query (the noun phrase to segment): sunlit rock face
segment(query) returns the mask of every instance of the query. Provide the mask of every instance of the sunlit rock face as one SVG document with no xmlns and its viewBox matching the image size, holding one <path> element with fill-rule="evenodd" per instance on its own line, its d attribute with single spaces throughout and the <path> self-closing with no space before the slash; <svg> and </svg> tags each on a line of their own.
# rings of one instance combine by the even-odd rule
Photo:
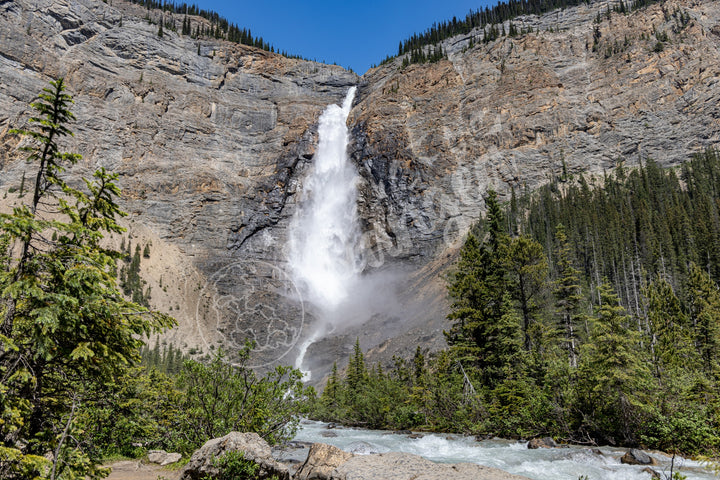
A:
<svg viewBox="0 0 720 480">
<path fill-rule="evenodd" d="M 441 348 L 447 308 L 443 278 L 465 233 L 484 209 L 483 192 L 492 186 L 507 201 L 513 187 L 520 194 L 566 172 L 566 179 L 585 171 L 598 177 L 621 162 L 631 166 L 649 157 L 664 165 L 679 164 L 695 152 L 720 142 L 720 2 L 670 1 L 626 15 L 614 14 L 595 24 L 596 15 L 607 10 L 608 2 L 596 2 L 539 17 L 516 18 L 514 25 L 533 29 L 533 33 L 484 43 L 480 32 L 445 40 L 446 61 L 403 68 L 401 58 L 358 76 L 339 67 L 289 59 L 256 49 L 214 40 L 196 40 L 168 31 L 160 38 L 156 24 L 161 14 L 119 0 L 41 1 L 0 1 L 0 189 L 6 191 L 31 171 L 8 128 L 22 126 L 29 114 L 27 105 L 52 77 L 64 76 L 75 99 L 75 136 L 65 148 L 82 153 L 81 175 L 101 165 L 119 173 L 130 227 L 145 232 L 167 254 L 159 268 L 193 273 L 186 278 L 146 270 L 157 306 L 171 306 L 181 326 L 166 336 L 183 348 L 237 347 L 249 336 L 260 342 L 260 364 L 293 363 L 313 309 L 308 308 L 288 269 L 288 231 L 296 212 L 303 183 L 315 162 L 319 116 L 331 104 L 341 104 L 351 86 L 359 86 L 347 122 L 350 135 L 347 155 L 358 176 L 356 201 L 363 271 L 378 276 L 355 307 L 334 321 L 352 325 L 307 348 L 321 374 L 359 338 L 363 347 L 376 347 L 369 357 L 382 360 L 422 347 Z M 681 25 L 675 12 L 683 11 L 691 20 Z M 669 36 L 660 49 L 655 31 Z"/>
</svg>

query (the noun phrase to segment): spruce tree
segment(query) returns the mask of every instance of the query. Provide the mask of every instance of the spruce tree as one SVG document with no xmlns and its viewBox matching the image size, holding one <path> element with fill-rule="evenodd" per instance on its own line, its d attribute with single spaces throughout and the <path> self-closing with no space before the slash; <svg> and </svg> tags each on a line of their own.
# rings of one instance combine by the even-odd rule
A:
<svg viewBox="0 0 720 480">
<path fill-rule="evenodd" d="M 663 389 L 678 388 L 689 381 L 687 371 L 695 371 L 699 363 L 699 358 L 693 344 L 692 332 L 689 327 L 689 320 L 683 311 L 680 301 L 675 294 L 671 285 L 663 277 L 659 277 L 648 286 L 646 293 L 648 305 L 648 315 L 651 327 L 653 360 L 654 373 Z"/>
<path fill-rule="evenodd" d="M 699 355 L 703 370 L 706 375 L 716 381 L 720 380 L 720 293 L 715 283 L 710 279 L 709 275 L 694 264 L 690 265 L 687 289 L 687 298 L 690 321 L 693 328 L 693 340 Z"/>
<path fill-rule="evenodd" d="M 454 323 L 445 334 L 452 355 L 459 361 L 468 366 L 473 366 L 479 369 L 486 384 L 492 385 L 502 378 L 503 366 L 509 362 L 507 344 L 508 336 L 514 338 L 518 332 L 510 330 L 520 327 L 509 317 L 512 307 L 506 293 L 508 284 L 507 280 L 506 257 L 509 239 L 505 233 L 504 219 L 495 191 L 489 191 L 486 199 L 487 211 L 485 222 L 487 233 L 485 241 L 480 243 L 474 234 L 470 234 L 462 248 L 457 268 L 451 278 L 448 288 L 452 300 L 451 311 L 447 318 Z"/>
<path fill-rule="evenodd" d="M 557 279 L 555 283 L 556 312 L 563 345 L 566 350 L 571 368 L 577 367 L 578 349 L 578 321 L 580 314 L 581 292 L 579 272 L 574 266 L 571 251 L 571 247 L 566 235 L 564 226 L 560 223 L 556 230 L 555 239 L 557 247 L 555 251 Z"/>
<path fill-rule="evenodd" d="M 353 353 L 350 357 L 347 374 L 347 384 L 350 395 L 354 398 L 361 394 L 361 388 L 365 385 L 368 375 L 362 350 L 359 343 L 359 338 L 356 338 Z"/>
<path fill-rule="evenodd" d="M 591 430 L 594 438 L 599 438 L 612 443 L 632 444 L 638 441 L 637 434 L 647 415 L 651 389 L 650 373 L 640 345 L 640 333 L 628 326 L 632 323 L 608 281 L 604 281 L 599 287 L 600 302 L 594 327 L 589 341 L 584 347 L 584 358 L 579 373 L 579 393 L 582 403 L 582 411 L 585 417 L 586 427 Z"/>
<path fill-rule="evenodd" d="M 153 312 L 126 300 L 118 289 L 115 274 L 119 253 L 101 246 L 103 235 L 124 232 L 115 220 L 124 214 L 114 200 L 120 191 L 115 183 L 117 176 L 100 169 L 86 182 L 87 191 L 76 190 L 64 182 L 60 173 L 81 158 L 75 153 L 61 153 L 58 142 L 61 136 L 73 135 L 66 125 L 74 117 L 69 108 L 72 101 L 62 79 L 57 79 L 31 106 L 39 113 L 29 121 L 37 127 L 14 131 L 31 139 L 29 160 L 38 170 L 30 204 L 15 208 L 12 214 L 0 214 L 0 247 L 0 316 L 0 477 L 5 479 L 26 478 L 33 475 L 23 469 L 23 460 L 53 453 L 48 478 L 95 478 L 101 473 L 96 467 L 96 458 L 90 458 L 81 443 L 75 442 L 77 409 L 94 399 L 90 392 L 101 392 L 125 374 L 128 366 L 138 361 L 143 337 L 174 323 L 169 317 Z M 55 204 L 59 213 L 53 218 L 43 218 L 39 204 Z M 47 242 L 54 232 L 58 241 Z"/>
<path fill-rule="evenodd" d="M 518 303 L 522 317 L 523 346 L 525 350 L 529 352 L 533 345 L 533 337 L 537 344 L 538 333 L 538 318 L 542 305 L 542 295 L 547 281 L 548 267 L 545 255 L 542 246 L 536 241 L 526 236 L 521 236 L 511 240 L 507 252 L 507 263 L 514 300 Z"/>
</svg>

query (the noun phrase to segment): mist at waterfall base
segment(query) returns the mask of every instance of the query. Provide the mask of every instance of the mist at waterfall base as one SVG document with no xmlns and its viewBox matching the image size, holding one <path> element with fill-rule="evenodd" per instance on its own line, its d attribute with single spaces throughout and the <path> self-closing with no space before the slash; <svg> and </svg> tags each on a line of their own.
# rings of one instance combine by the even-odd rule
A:
<svg viewBox="0 0 720 480">
<path fill-rule="evenodd" d="M 305 307 L 313 320 L 300 345 L 295 367 L 304 371 L 306 380 L 310 380 L 310 371 L 304 368 L 305 353 L 312 343 L 332 333 L 337 333 L 346 327 L 359 324 L 378 314 L 390 314 L 401 309 L 394 297 L 394 285 L 401 276 L 400 272 L 380 271 L 363 273 L 362 251 L 363 247 L 357 212 L 357 186 L 359 177 L 347 154 L 349 135 L 346 123 L 357 88 L 351 87 L 342 105 L 329 105 L 320 117 L 318 131 L 319 140 L 312 166 L 302 184 L 299 206 L 289 228 L 289 263 L 291 275 L 302 294 Z"/>
</svg>

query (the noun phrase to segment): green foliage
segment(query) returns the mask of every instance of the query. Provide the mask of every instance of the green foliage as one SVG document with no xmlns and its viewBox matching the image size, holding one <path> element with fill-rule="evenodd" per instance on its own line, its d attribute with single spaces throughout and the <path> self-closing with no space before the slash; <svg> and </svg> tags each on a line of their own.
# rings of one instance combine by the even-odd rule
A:
<svg viewBox="0 0 720 480">
<path fill-rule="evenodd" d="M 30 454 L 23 454 L 22 450 L 0 446 L 0 463 L 2 470 L 4 480 L 39 480 L 47 478 L 48 473 L 51 468 L 51 462 L 44 457 Z"/>
<path fill-rule="evenodd" d="M 130 298 L 134 302 L 147 307 L 149 307 L 150 289 L 143 290 L 145 283 L 140 274 L 141 268 L 140 244 L 136 244 L 133 256 L 128 253 L 125 257 L 125 265 L 121 268 L 119 277 L 122 290 L 124 294 Z M 128 251 L 131 249 L 129 245 Z"/>
<path fill-rule="evenodd" d="M 79 426 L 88 435 L 87 446 L 96 457 L 106 457 L 112 455 L 120 455 L 135 458 L 143 457 L 149 449 L 162 449 L 186 453 L 197 447 L 186 439 L 182 429 L 183 409 L 183 393 L 177 388 L 175 380 L 167 375 L 152 369 L 147 371 L 136 367 L 121 381 L 114 385 L 89 408 L 83 410 L 78 419 Z"/>
<path fill-rule="evenodd" d="M 557 247 L 555 251 L 556 265 L 556 277 L 554 294 L 556 299 L 555 307 L 558 320 L 558 328 L 562 333 L 562 342 L 568 353 L 569 364 L 573 368 L 577 367 L 579 322 L 580 306 L 582 299 L 579 272 L 574 266 L 571 249 L 563 225 L 559 224 L 556 228 L 555 238 Z"/>
<path fill-rule="evenodd" d="M 540 315 L 543 309 L 545 301 L 545 292 L 549 270 L 547 261 L 542 247 L 538 242 L 527 236 L 518 236 L 510 241 L 506 254 L 506 259 L 513 299 L 519 308 L 522 319 L 523 344 L 525 351 L 529 352 L 540 344 L 539 335 Z"/>
<path fill-rule="evenodd" d="M 509 285 L 505 253 L 509 246 L 509 239 L 505 233 L 505 221 L 494 191 L 489 191 L 486 199 L 488 232 L 485 241 L 481 242 L 471 233 L 461 251 L 458 267 L 451 277 L 448 290 L 453 301 L 448 319 L 453 321 L 452 327 L 445 334 L 452 354 L 464 365 L 476 367 L 481 372 L 483 384 L 493 385 L 504 376 L 504 370 L 516 362 L 520 339 L 519 318 L 512 312 L 511 299 L 506 293 Z"/>
<path fill-rule="evenodd" d="M 120 382 L 116 383 L 92 408 L 84 410 L 78 421 L 79 427 L 88 433 L 87 447 L 97 456 L 122 455 L 136 458 L 141 457 L 151 449 L 161 449 L 189 454 L 201 446 L 209 439 L 225 435 L 231 431 L 256 432 L 272 445 L 292 439 L 309 398 L 315 398 L 313 389 L 302 385 L 300 372 L 287 367 L 279 367 L 261 377 L 243 365 L 249 357 L 250 344 L 240 354 L 240 364 L 229 364 L 225 352 L 217 351 L 214 357 L 198 361 L 186 359 L 179 373 L 162 372 L 153 367 L 136 368 Z"/>
<path fill-rule="evenodd" d="M 693 336 L 692 342 L 696 347 L 703 371 L 707 377 L 716 381 L 720 380 L 720 294 L 717 287 L 708 274 L 693 263 L 690 266 L 686 293 L 689 324 L 695 327 L 690 331 Z"/>
<path fill-rule="evenodd" d="M 96 459 L 88 456 L 77 421 L 80 410 L 95 401 L 105 388 L 124 376 L 128 367 L 137 361 L 142 336 L 157 332 L 173 324 L 171 317 L 146 309 L 126 299 L 118 289 L 114 274 L 119 253 L 100 246 L 104 234 L 123 232 L 115 218 L 123 215 L 114 199 L 120 192 L 115 183 L 117 176 L 100 169 L 85 184 L 85 191 L 69 186 L 60 175 L 64 170 L 78 161 L 80 155 L 61 152 L 58 140 L 72 134 L 66 124 L 74 118 L 69 109 L 71 98 L 65 91 L 63 79 L 52 82 L 32 105 L 39 115 L 30 119 L 32 128 L 13 132 L 27 137 L 28 160 L 37 170 L 30 203 L 15 208 L 12 214 L 0 214 L 0 356 L 0 438 L 6 452 L 19 451 L 22 457 L 7 456 L 0 464 L 0 476 L 7 479 L 18 465 L 37 465 L 31 458 L 53 452 L 48 478 L 99 478 L 104 472 L 96 468 Z M 49 206 L 57 212 L 51 217 L 44 210 Z"/>
<path fill-rule="evenodd" d="M 215 465 L 219 468 L 220 472 L 217 480 L 228 480 L 251 479 L 256 478 L 259 469 L 259 465 L 251 461 L 244 458 L 243 452 L 237 451 L 228 451 L 215 460 Z"/>
<path fill-rule="evenodd" d="M 149 369 L 153 369 L 163 373 L 173 375 L 179 373 L 184 363 L 189 357 L 183 353 L 181 349 L 177 348 L 171 343 L 163 342 L 162 348 L 158 337 L 155 343 L 154 347 L 150 348 L 148 344 L 143 345 L 141 352 L 141 360 L 143 365 Z"/>
<path fill-rule="evenodd" d="M 543 436 L 628 446 L 642 446 L 686 454 L 713 453 L 720 447 L 720 292 L 717 284 L 720 246 L 720 157 L 711 150 L 681 166 L 682 183 L 674 170 L 664 170 L 651 161 L 632 171 L 621 167 L 605 177 L 603 186 L 592 190 L 584 177 L 552 183 L 531 195 L 512 197 L 506 217 L 493 192 L 487 192 L 487 215 L 473 228 L 460 251 L 456 267 L 447 280 L 451 307 L 446 350 L 428 357 L 418 348 L 412 361 L 398 359 L 385 371 L 379 365 L 367 371 L 357 343 L 344 378 L 335 367 L 326 389 L 313 407 L 313 415 L 321 419 L 391 429 L 418 428 L 522 438 Z M 702 269 L 694 261 L 703 260 Z"/>
<path fill-rule="evenodd" d="M 184 424 L 182 430 L 189 443 L 196 446 L 202 445 L 206 440 L 224 435 L 231 431 L 256 432 L 272 445 L 293 438 L 299 422 L 298 416 L 304 411 L 304 405 L 314 394 L 311 388 L 303 386 L 301 371 L 280 365 L 261 378 L 246 365 L 253 345 L 249 344 L 238 355 L 237 363 L 229 364 L 225 354 L 220 348 L 208 363 L 186 360 L 178 378 L 178 385 L 184 394 L 182 406 Z"/>
<path fill-rule="evenodd" d="M 579 372 L 578 387 L 579 405 L 584 414 L 582 429 L 588 430 L 589 436 L 611 444 L 632 444 L 637 442 L 637 432 L 644 426 L 651 387 L 650 374 L 641 344 L 640 333 L 630 327 L 630 318 L 619 304 L 617 295 L 606 281 L 599 286 L 600 299 L 594 329 L 588 342 L 585 346 L 586 351 Z"/>
<path fill-rule="evenodd" d="M 676 411 L 669 415 L 665 415 L 657 413 L 649 421 L 643 430 L 642 441 L 659 449 L 670 452 L 701 452 L 720 445 L 717 428 L 708 422 L 707 410 L 694 404 L 690 410 Z"/>
</svg>

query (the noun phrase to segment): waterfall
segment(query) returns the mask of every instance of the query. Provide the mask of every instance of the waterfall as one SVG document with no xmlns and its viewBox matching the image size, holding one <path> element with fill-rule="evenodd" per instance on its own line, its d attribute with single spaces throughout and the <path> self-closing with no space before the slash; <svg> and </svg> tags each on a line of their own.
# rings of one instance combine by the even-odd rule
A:
<svg viewBox="0 0 720 480">
<path fill-rule="evenodd" d="M 312 168 L 303 184 L 299 207 L 290 225 L 289 232 L 289 263 L 292 277 L 308 301 L 317 309 L 318 321 L 313 331 L 301 345 L 296 364 L 297 369 L 301 367 L 307 348 L 324 333 L 333 328 L 333 314 L 348 297 L 353 285 L 357 280 L 360 268 L 357 258 L 357 250 L 360 236 L 357 219 L 356 204 L 357 192 L 356 187 L 358 176 L 347 155 L 349 136 L 346 124 L 356 89 L 351 87 L 341 107 L 332 103 L 325 110 L 319 120 L 319 141 Z"/>
</svg>

